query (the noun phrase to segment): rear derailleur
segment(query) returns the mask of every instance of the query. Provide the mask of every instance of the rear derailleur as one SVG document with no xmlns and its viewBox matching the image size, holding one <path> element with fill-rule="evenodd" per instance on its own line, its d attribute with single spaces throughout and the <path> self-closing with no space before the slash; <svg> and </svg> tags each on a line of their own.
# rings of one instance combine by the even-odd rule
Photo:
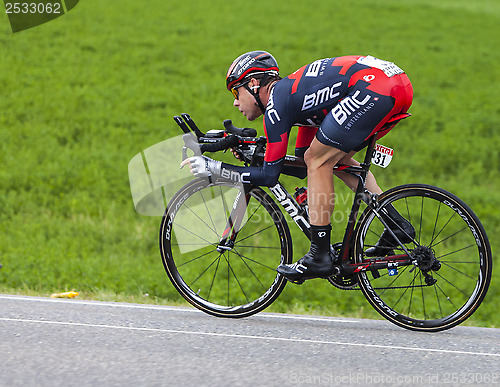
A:
<svg viewBox="0 0 500 387">
<path fill-rule="evenodd" d="M 426 284 L 430 286 L 434 285 L 438 281 L 429 273 L 432 271 L 436 272 L 441 269 L 441 264 L 439 260 L 435 257 L 434 251 L 429 247 L 420 245 L 413 250 L 411 254 L 414 259 L 413 262 L 414 267 L 410 271 L 412 273 L 416 266 L 419 268 L 424 276 L 424 280 Z"/>
</svg>

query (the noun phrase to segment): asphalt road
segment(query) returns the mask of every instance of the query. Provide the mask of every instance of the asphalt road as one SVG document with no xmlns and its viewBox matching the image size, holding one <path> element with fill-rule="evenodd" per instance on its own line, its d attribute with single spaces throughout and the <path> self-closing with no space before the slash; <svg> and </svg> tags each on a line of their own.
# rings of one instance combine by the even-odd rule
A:
<svg viewBox="0 0 500 387">
<path fill-rule="evenodd" d="M 144 305 L 0 295 L 0 386 L 274 386 L 319 385 L 441 386 L 500 385 L 500 329 L 457 327 L 441 333 L 419 333 L 405 330 L 385 321 L 363 320 L 261 313 L 246 319 L 222 319 L 209 316 L 195 309 Z"/>
</svg>

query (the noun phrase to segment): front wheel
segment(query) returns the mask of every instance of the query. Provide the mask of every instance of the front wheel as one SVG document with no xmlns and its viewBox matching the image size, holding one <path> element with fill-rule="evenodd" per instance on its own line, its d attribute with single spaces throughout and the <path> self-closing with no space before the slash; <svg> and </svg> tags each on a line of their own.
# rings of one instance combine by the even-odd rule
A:
<svg viewBox="0 0 500 387">
<path fill-rule="evenodd" d="M 454 195 L 440 188 L 419 184 L 397 186 L 379 197 L 380 210 L 391 204 L 405 218 L 412 224 L 415 231 L 415 238 L 405 245 L 394 248 L 394 254 L 401 256 L 410 253 L 412 265 L 401 267 L 393 265 L 384 273 L 365 271 L 358 273 L 358 279 L 362 292 L 373 307 L 383 316 L 390 321 L 405 328 L 418 331 L 439 331 L 451 328 L 465 321 L 479 307 L 487 292 L 492 272 L 492 259 L 490 245 L 485 231 L 478 218 L 466 204 Z M 375 245 L 385 228 L 369 207 L 361 215 L 356 231 L 354 256 L 356 263 L 367 262 L 370 258 L 365 257 L 365 251 Z"/>
<path fill-rule="evenodd" d="M 168 205 L 160 226 L 160 250 L 166 272 L 177 291 L 189 302 L 206 313 L 220 317 L 246 317 L 258 312 L 270 305 L 278 296 L 286 285 L 286 280 L 275 271 L 281 263 L 290 263 L 292 259 L 292 244 L 289 229 L 282 213 L 274 201 L 261 188 L 239 184 L 223 179 L 217 179 L 213 182 L 206 178 L 193 180 L 178 191 Z"/>
</svg>

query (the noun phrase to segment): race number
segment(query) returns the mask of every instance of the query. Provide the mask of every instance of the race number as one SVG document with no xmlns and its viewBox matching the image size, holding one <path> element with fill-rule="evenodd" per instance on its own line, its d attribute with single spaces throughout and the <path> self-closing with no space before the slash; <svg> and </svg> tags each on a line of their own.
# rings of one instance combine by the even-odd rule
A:
<svg viewBox="0 0 500 387">
<path fill-rule="evenodd" d="M 392 159 L 394 151 L 393 149 L 389 148 L 379 144 L 376 144 L 376 146 L 374 152 L 371 162 L 376 165 L 385 168 L 389 165 Z"/>
<path fill-rule="evenodd" d="M 404 71 L 396 65 L 394 63 L 386 61 L 376 58 L 372 56 L 365 56 L 367 57 L 362 57 L 357 60 L 358 63 L 374 68 L 377 68 L 381 70 L 389 77 L 404 73 Z"/>
</svg>

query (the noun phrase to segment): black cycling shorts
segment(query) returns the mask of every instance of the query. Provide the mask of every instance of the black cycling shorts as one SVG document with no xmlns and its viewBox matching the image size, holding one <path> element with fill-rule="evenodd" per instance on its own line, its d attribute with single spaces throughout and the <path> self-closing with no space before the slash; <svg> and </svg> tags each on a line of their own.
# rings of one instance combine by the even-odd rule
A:
<svg viewBox="0 0 500 387">
<path fill-rule="evenodd" d="M 366 140 L 374 134 L 395 114 L 406 113 L 411 104 L 413 96 L 412 86 L 406 74 L 399 74 L 388 78 L 383 72 L 377 69 L 367 69 L 356 74 L 355 78 L 351 80 L 348 92 L 326 116 L 322 122 L 316 134 L 316 138 L 322 143 L 339 149 L 347 153 L 353 150 L 357 151 L 366 146 Z"/>
</svg>

